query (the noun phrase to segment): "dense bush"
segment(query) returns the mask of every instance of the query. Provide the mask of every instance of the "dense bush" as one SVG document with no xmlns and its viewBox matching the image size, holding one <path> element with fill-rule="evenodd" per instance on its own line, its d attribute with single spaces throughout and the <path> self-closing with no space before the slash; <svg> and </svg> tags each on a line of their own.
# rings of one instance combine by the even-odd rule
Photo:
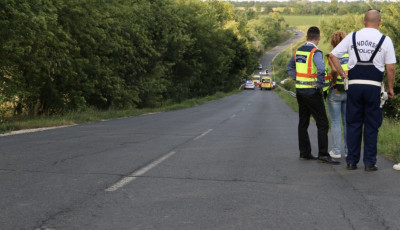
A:
<svg viewBox="0 0 400 230">
<path fill-rule="evenodd" d="M 230 3 L 213 0 L 208 1 L 192 0 L 167 0 L 163 1 L 131 0 L 124 1 L 112 0 L 2 0 L 0 4 L 0 69 L 0 115 L 31 114 L 55 114 L 92 107 L 101 109 L 116 108 L 153 107 L 169 103 L 212 94 L 218 91 L 230 91 L 237 88 L 240 80 L 250 74 L 258 64 L 258 54 L 253 45 L 255 35 L 249 29 L 246 14 L 237 14 Z M 266 17 L 261 23 L 267 22 L 274 27 L 268 30 L 280 34 L 280 29 L 277 19 Z M 271 41 L 260 36 L 266 43 Z M 273 40 L 277 41 L 279 37 L 274 36 Z"/>
</svg>

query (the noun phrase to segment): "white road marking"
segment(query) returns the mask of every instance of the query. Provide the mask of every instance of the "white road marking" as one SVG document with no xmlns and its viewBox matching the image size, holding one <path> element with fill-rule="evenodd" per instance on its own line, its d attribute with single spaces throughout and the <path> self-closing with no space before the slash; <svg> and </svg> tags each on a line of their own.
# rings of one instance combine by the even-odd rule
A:
<svg viewBox="0 0 400 230">
<path fill-rule="evenodd" d="M 62 126 L 48 127 L 43 128 L 27 129 L 26 129 L 15 131 L 9 132 L 11 133 L 0 134 L 0 138 L 1 136 L 5 136 L 16 135 L 26 133 L 38 132 L 48 130 L 62 128 L 73 126 L 76 126 L 74 125 L 66 125 Z"/>
<path fill-rule="evenodd" d="M 123 187 L 129 183 L 134 180 L 139 176 L 143 175 L 144 174 L 164 161 L 176 153 L 177 152 L 173 151 L 169 153 L 158 159 L 154 161 L 148 165 L 134 172 L 130 175 L 123 178 L 119 181 L 105 190 L 107 192 L 113 192 Z"/>
<path fill-rule="evenodd" d="M 195 138 L 192 140 L 197 140 L 201 138 L 206 135 L 214 129 L 210 129 L 208 130 Z"/>
<path fill-rule="evenodd" d="M 232 119 L 237 116 L 236 115 L 236 114 L 234 114 L 229 118 Z"/>
</svg>

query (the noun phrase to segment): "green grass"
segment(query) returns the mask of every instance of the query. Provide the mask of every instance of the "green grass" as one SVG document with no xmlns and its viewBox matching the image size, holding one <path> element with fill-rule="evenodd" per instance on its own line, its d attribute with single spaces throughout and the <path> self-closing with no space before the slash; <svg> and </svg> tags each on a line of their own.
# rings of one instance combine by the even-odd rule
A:
<svg viewBox="0 0 400 230">
<path fill-rule="evenodd" d="M 284 15 L 285 22 L 289 25 L 289 27 L 295 28 L 302 31 L 303 31 L 305 35 L 309 27 L 314 26 L 319 26 L 320 22 L 322 19 L 329 20 L 329 18 L 334 16 L 326 15 L 328 16 L 320 15 Z M 332 49 L 332 48 L 329 42 L 325 42 L 327 41 L 326 37 L 330 37 L 332 35 L 329 35 L 321 34 L 321 40 L 319 44 L 318 43 L 318 48 L 325 54 L 329 54 Z"/>
<path fill-rule="evenodd" d="M 196 106 L 215 100 L 240 92 L 239 90 L 235 90 L 235 91 L 227 93 L 218 92 L 214 95 L 186 100 L 181 103 L 178 103 L 157 108 L 136 109 L 118 110 L 110 110 L 102 111 L 94 109 L 89 109 L 83 112 L 72 112 L 68 114 L 58 116 L 22 117 L 7 121 L 3 121 L 0 125 L 0 133 L 6 133 L 19 130 L 50 127 L 70 125 L 86 123 L 119 118 L 124 117 L 137 116 L 145 114 L 169 111 L 192 107 Z"/>
<path fill-rule="evenodd" d="M 298 106 L 296 98 L 295 98 L 288 93 L 282 90 L 278 87 L 276 87 L 276 92 L 286 103 L 286 104 L 296 112 L 298 112 Z"/>
<path fill-rule="evenodd" d="M 290 26 L 288 27 L 293 27 L 299 29 L 304 28 L 302 27 L 317 26 L 319 25 L 321 20 L 324 19 L 330 19 L 328 18 L 333 16 L 315 15 L 284 15 L 285 22 Z"/>
<path fill-rule="evenodd" d="M 397 162 L 400 162 L 400 132 L 399 134 L 400 126 L 400 121 L 392 119 L 386 118 L 384 118 L 383 123 L 379 130 L 378 137 L 378 153 L 383 155 Z"/>
</svg>

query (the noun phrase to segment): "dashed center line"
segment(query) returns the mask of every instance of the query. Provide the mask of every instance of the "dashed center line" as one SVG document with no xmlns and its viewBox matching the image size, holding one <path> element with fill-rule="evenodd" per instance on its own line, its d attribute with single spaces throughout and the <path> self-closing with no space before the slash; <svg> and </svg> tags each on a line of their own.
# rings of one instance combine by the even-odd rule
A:
<svg viewBox="0 0 400 230">
<path fill-rule="evenodd" d="M 210 129 L 200 135 L 194 138 L 193 140 L 197 140 L 203 137 L 212 131 L 214 130 L 212 129 Z"/>
<path fill-rule="evenodd" d="M 129 183 L 133 181 L 138 177 L 144 174 L 164 161 L 169 158 L 177 152 L 173 151 L 156 160 L 144 167 L 134 172 L 128 176 L 123 177 L 123 178 L 113 185 L 104 190 L 107 192 L 113 192 L 125 186 Z M 195 138 L 192 140 L 197 140 L 203 137 L 212 131 L 214 129 L 210 129 Z"/>
<path fill-rule="evenodd" d="M 164 161 L 169 158 L 177 152 L 173 151 L 156 160 L 144 167 L 134 172 L 130 175 L 123 178 L 119 181 L 105 190 L 107 192 L 113 192 L 123 187 L 129 183 L 134 180 L 139 176 L 140 176 L 144 174 Z"/>
</svg>

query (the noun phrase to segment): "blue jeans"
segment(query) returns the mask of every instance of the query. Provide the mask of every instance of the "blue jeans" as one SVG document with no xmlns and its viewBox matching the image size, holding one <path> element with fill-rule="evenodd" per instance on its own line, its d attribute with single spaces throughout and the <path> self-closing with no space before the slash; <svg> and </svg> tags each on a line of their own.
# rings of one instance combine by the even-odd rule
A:
<svg viewBox="0 0 400 230">
<path fill-rule="evenodd" d="M 344 152 L 346 156 L 348 152 L 347 146 L 346 115 L 346 110 L 347 92 L 340 92 L 334 89 L 329 92 L 328 99 L 328 106 L 331 122 L 331 130 L 333 141 L 333 143 L 331 151 L 336 154 L 341 155 L 341 145 L 342 137 L 341 124 L 343 125 L 344 141 L 345 146 L 344 147 Z"/>
</svg>

